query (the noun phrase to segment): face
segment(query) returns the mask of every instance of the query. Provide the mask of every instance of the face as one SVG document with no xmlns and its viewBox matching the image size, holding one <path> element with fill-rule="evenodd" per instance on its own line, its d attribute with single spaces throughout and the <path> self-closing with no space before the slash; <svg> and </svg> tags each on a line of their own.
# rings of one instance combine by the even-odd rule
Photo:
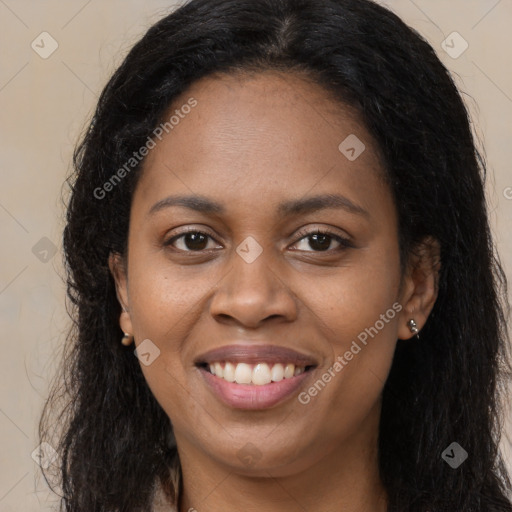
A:
<svg viewBox="0 0 512 512">
<path fill-rule="evenodd" d="M 334 450 L 349 446 L 360 433 L 375 432 L 380 412 L 380 397 L 391 363 L 397 338 L 412 336 L 406 326 L 413 286 L 401 283 L 396 209 L 372 138 L 353 112 L 330 99 L 322 88 L 295 75 L 266 72 L 250 76 L 215 75 L 198 81 L 175 102 L 169 116 L 178 109 L 180 118 L 149 153 L 132 201 L 126 269 L 113 257 L 111 263 L 121 301 L 129 311 L 121 316 L 121 325 L 149 355 L 141 368 L 153 394 L 171 419 L 180 452 L 193 451 L 200 457 L 239 472 L 289 474 L 313 465 Z"/>
</svg>

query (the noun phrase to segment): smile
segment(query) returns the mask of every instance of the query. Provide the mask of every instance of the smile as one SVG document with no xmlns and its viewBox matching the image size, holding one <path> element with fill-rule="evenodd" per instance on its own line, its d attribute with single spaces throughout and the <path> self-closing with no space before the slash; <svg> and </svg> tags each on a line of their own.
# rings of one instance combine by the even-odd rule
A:
<svg viewBox="0 0 512 512">
<path fill-rule="evenodd" d="M 295 394 L 305 379 L 309 378 L 312 372 L 318 365 L 318 358 L 310 354 L 306 354 L 290 348 L 271 344 L 256 344 L 237 339 L 234 343 L 213 349 L 196 357 L 194 362 L 207 389 L 223 404 L 235 409 L 266 409 L 276 406 Z"/>
<path fill-rule="evenodd" d="M 291 378 L 297 376 L 306 371 L 307 366 L 297 366 L 292 363 L 283 364 L 279 363 L 273 364 L 268 364 L 264 362 L 252 364 L 241 362 L 238 363 L 234 362 L 214 362 L 208 366 L 210 373 L 228 382 L 249 385 L 261 386 Z"/>
</svg>

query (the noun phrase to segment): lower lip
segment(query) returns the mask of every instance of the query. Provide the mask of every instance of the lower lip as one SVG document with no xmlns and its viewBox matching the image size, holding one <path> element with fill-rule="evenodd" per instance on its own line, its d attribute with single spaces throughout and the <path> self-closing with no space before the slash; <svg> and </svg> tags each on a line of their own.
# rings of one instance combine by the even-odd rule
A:
<svg viewBox="0 0 512 512">
<path fill-rule="evenodd" d="M 294 393 L 312 370 L 306 371 L 294 377 L 264 385 L 251 385 L 232 383 L 214 375 L 204 368 L 200 368 L 200 372 L 206 382 L 214 392 L 224 403 L 233 408 L 254 410 L 271 408 L 294 394 Z"/>
</svg>

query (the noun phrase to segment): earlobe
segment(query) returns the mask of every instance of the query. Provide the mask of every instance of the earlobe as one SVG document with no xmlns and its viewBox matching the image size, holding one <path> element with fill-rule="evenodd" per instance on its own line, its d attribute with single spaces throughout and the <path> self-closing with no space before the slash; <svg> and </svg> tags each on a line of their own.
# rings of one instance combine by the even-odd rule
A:
<svg viewBox="0 0 512 512">
<path fill-rule="evenodd" d="M 426 237 L 415 249 L 410 256 L 402 294 L 403 308 L 398 329 L 398 338 L 404 340 L 417 336 L 425 324 L 433 308 L 438 295 L 439 275 L 441 266 L 440 255 L 440 243 L 432 237 Z"/>
</svg>

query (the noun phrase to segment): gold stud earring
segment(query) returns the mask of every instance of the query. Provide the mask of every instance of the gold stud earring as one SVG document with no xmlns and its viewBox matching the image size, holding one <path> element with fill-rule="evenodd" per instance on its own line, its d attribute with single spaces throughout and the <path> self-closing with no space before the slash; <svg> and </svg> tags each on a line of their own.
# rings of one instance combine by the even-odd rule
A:
<svg viewBox="0 0 512 512">
<path fill-rule="evenodd" d="M 128 346 L 132 343 L 134 339 L 133 335 L 127 334 L 129 333 L 124 333 L 124 335 L 121 341 L 122 344 L 126 346 Z"/>
<path fill-rule="evenodd" d="M 407 324 L 411 332 L 415 334 L 417 339 L 419 340 L 419 331 L 417 327 L 417 325 L 414 319 L 410 319 Z"/>
</svg>

